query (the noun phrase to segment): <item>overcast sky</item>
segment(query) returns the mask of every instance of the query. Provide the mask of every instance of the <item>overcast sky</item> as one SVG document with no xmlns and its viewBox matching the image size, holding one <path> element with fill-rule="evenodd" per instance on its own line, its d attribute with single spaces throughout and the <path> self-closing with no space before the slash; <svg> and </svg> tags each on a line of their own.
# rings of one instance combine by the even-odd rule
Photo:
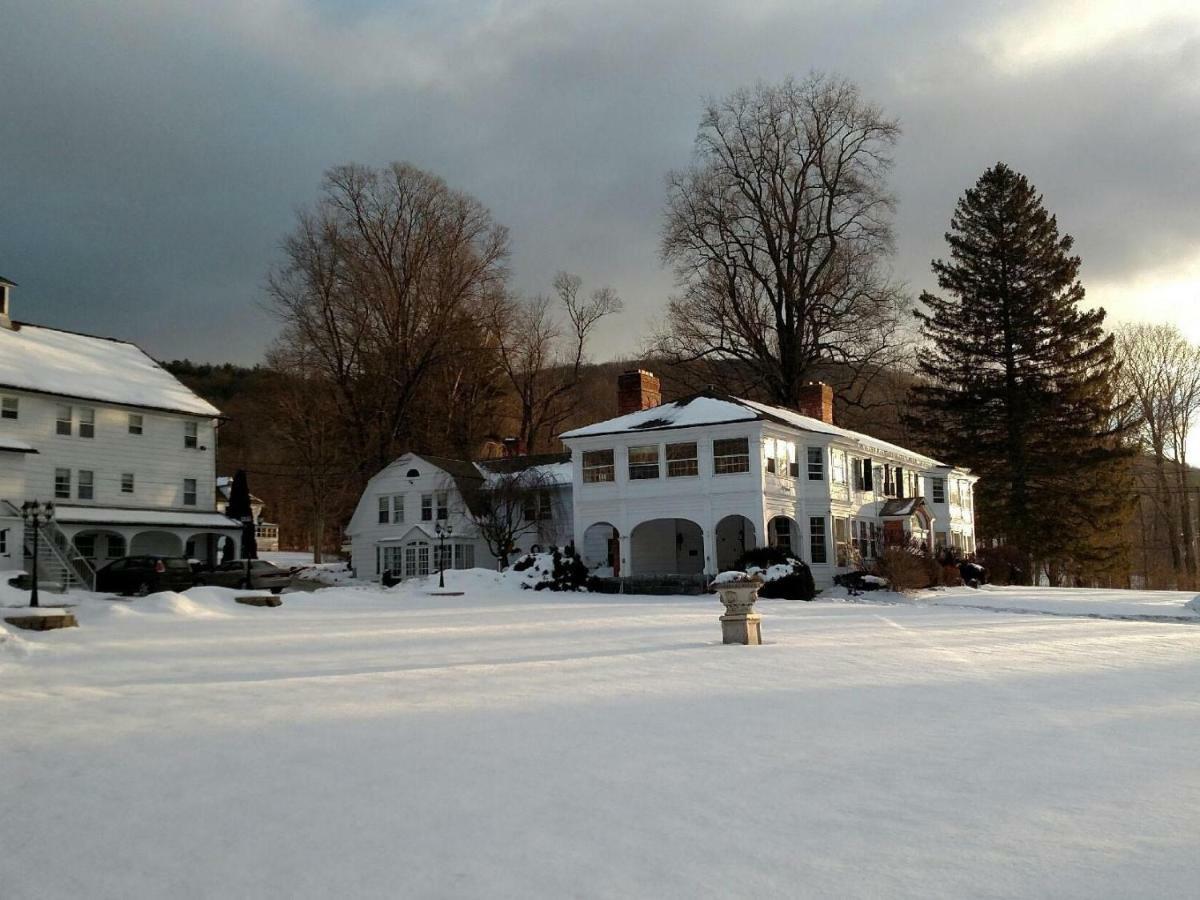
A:
<svg viewBox="0 0 1200 900">
<path fill-rule="evenodd" d="M 159 357 L 258 362 L 277 327 L 261 308 L 263 278 L 298 207 L 315 199 L 323 170 L 337 163 L 409 160 L 479 198 L 511 229 L 513 285 L 527 294 L 547 290 L 558 268 L 578 272 L 589 286 L 612 284 L 627 302 L 621 321 L 611 322 L 595 348 L 598 359 L 632 353 L 673 288 L 657 253 L 665 172 L 688 163 L 703 97 L 818 68 L 849 77 L 903 124 L 892 184 L 899 198 L 897 272 L 915 291 L 932 286 L 928 260 L 944 253 L 942 239 L 955 199 L 988 165 L 1002 159 L 1029 176 L 1077 244 L 1089 299 L 1106 305 L 1112 318 L 1174 320 L 1200 341 L 1200 3 L 1116 2 L 739 2 L 515 0 L 511 2 L 337 0 L 206 0 L 202 2 L 0 0 L 0 273 L 17 282 L 13 312 L 20 319 L 133 339 Z"/>
</svg>

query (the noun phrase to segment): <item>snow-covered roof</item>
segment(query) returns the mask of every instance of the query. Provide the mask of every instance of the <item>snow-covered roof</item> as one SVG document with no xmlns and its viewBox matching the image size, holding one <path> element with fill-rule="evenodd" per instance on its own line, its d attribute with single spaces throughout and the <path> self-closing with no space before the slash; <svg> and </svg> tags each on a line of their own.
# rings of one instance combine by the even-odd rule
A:
<svg viewBox="0 0 1200 900">
<path fill-rule="evenodd" d="M 0 451 L 9 451 L 23 453 L 36 453 L 38 452 L 30 443 L 5 436 L 0 436 Z"/>
<path fill-rule="evenodd" d="M 475 465 L 489 482 L 501 476 L 518 472 L 530 475 L 530 483 L 545 485 L 570 485 L 572 481 L 572 467 L 569 454 L 541 454 L 481 460 L 476 461 Z"/>
<path fill-rule="evenodd" d="M 186 387 L 138 347 L 129 342 L 79 334 L 35 325 L 20 324 L 13 330 L 0 327 L 0 386 L 68 397 L 206 416 L 218 416 L 219 410 Z"/>
<path fill-rule="evenodd" d="M 241 524 L 223 515 L 213 512 L 195 512 L 103 507 L 55 506 L 55 517 L 59 522 L 74 524 L 149 525 L 183 527 L 197 527 L 223 529 L 242 528 Z"/>
<path fill-rule="evenodd" d="M 842 438 L 868 449 L 885 454 L 907 456 L 928 467 L 942 466 L 938 461 L 917 452 L 784 408 L 734 397 L 703 393 L 572 430 L 560 436 L 564 439 L 700 426 L 709 426 L 746 421 L 767 420 L 799 430 Z"/>
</svg>

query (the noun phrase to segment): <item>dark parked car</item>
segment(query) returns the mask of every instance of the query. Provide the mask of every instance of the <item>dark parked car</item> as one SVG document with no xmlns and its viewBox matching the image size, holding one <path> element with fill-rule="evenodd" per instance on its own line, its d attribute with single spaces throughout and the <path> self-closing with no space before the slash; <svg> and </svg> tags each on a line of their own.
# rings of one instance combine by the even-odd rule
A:
<svg viewBox="0 0 1200 900">
<path fill-rule="evenodd" d="M 290 585 L 294 570 L 281 568 L 266 560 L 250 560 L 250 581 L 247 585 L 246 560 L 234 560 L 209 569 L 199 571 L 196 575 L 196 584 L 220 586 L 231 588 L 249 588 L 255 590 L 269 590 L 273 593 L 280 593 L 283 588 Z"/>
<path fill-rule="evenodd" d="M 194 577 L 187 559 L 182 557 L 147 556 L 129 556 L 117 559 L 98 571 L 96 577 L 96 590 L 124 595 L 142 595 L 167 590 L 181 591 L 194 586 Z"/>
</svg>

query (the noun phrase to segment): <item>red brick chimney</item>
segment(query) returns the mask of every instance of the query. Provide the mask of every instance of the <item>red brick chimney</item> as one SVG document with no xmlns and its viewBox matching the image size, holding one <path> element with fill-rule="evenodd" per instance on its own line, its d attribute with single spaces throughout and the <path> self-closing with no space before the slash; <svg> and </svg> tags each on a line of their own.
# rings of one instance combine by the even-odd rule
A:
<svg viewBox="0 0 1200 900">
<path fill-rule="evenodd" d="M 503 438 L 502 443 L 502 452 L 504 458 L 513 458 L 526 455 L 528 451 L 524 441 L 520 437 L 511 436 Z"/>
<path fill-rule="evenodd" d="M 627 371 L 619 375 L 617 380 L 618 394 L 618 416 L 658 406 L 661 402 L 661 380 L 648 371 L 639 369 Z"/>
<path fill-rule="evenodd" d="M 833 389 L 827 384 L 820 382 L 809 382 L 801 387 L 798 402 L 799 413 L 832 425 L 834 420 L 833 411 Z"/>
</svg>

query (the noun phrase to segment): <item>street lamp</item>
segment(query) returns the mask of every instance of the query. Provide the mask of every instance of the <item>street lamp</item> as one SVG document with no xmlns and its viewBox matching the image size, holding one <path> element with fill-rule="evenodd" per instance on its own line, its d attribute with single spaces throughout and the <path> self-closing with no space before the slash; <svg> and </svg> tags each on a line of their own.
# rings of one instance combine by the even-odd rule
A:
<svg viewBox="0 0 1200 900">
<path fill-rule="evenodd" d="M 39 607 L 39 594 L 38 561 L 40 528 L 50 523 L 54 517 L 54 504 L 50 502 L 43 504 L 36 500 L 23 502 L 21 509 L 21 517 L 25 525 L 33 528 L 33 548 L 31 594 L 30 607 Z"/>
<path fill-rule="evenodd" d="M 453 534 L 453 526 L 449 524 L 444 525 L 439 521 L 435 526 L 435 533 L 439 541 L 439 588 L 444 588 L 445 555 L 444 550 L 445 540 Z"/>
</svg>

